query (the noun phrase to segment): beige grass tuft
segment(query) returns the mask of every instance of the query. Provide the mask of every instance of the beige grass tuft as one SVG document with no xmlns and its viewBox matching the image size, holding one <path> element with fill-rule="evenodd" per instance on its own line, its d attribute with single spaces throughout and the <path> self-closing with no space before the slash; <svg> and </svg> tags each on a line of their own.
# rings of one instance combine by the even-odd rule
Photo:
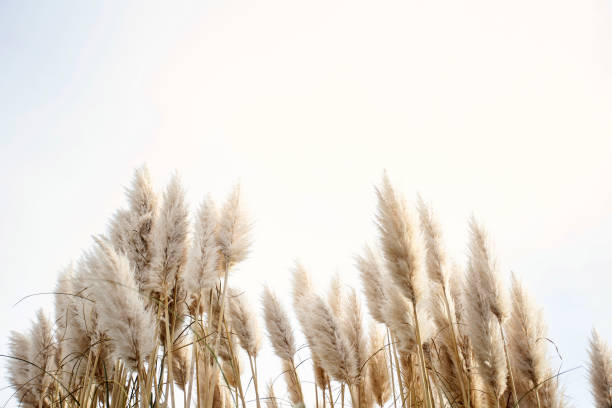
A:
<svg viewBox="0 0 612 408">
<path fill-rule="evenodd" d="M 391 185 L 385 172 L 380 188 L 379 186 L 376 190 L 378 201 L 378 211 L 376 217 L 380 240 L 389 274 L 392 279 L 408 300 L 417 305 L 424 294 L 423 253 L 419 235 L 415 228 L 414 221 L 408 212 L 404 199 L 398 196 Z"/>
<path fill-rule="evenodd" d="M 270 342 L 277 356 L 284 360 L 292 360 L 296 351 L 295 340 L 289 318 L 285 310 L 272 290 L 266 285 L 262 295 L 262 300 L 265 324 Z"/>
<path fill-rule="evenodd" d="M 91 290 L 95 297 L 99 316 L 99 327 L 110 336 L 111 353 L 110 357 L 111 361 L 122 360 L 131 370 L 139 370 L 153 351 L 155 334 L 154 317 L 150 311 L 145 309 L 145 303 L 139 292 L 131 270 L 128 258 L 122 254 L 118 254 L 105 240 L 97 239 L 97 246 L 87 259 L 90 274 L 88 280 L 91 285 Z"/>
<path fill-rule="evenodd" d="M 591 336 L 589 348 L 589 354 L 590 358 L 589 371 L 591 386 L 591 390 L 595 403 L 596 408 L 608 408 L 612 407 L 612 354 L 609 349 L 607 344 L 603 341 L 595 329 L 593 329 Z"/>
<path fill-rule="evenodd" d="M 368 308 L 371 316 L 379 323 L 385 323 L 382 309 L 384 296 L 384 280 L 386 277 L 384 274 L 379 261 L 371 248 L 366 245 L 364 252 L 364 256 L 357 256 L 357 266 L 360 272 L 363 290 L 366 298 Z"/>
<path fill-rule="evenodd" d="M 222 256 L 222 260 L 229 268 L 245 259 L 249 252 L 251 244 L 251 239 L 250 234 L 251 228 L 251 224 L 248 220 L 240 202 L 240 187 L 238 184 L 230 194 L 222 209 L 219 221 L 219 226 L 217 240 Z"/>
</svg>

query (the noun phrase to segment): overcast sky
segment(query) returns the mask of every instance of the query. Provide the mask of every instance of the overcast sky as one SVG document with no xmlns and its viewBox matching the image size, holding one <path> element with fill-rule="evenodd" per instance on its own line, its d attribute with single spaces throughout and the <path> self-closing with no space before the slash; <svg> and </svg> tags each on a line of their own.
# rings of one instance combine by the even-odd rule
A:
<svg viewBox="0 0 612 408">
<path fill-rule="evenodd" d="M 13 306 L 22 296 L 52 290 L 58 270 L 91 245 L 91 235 L 105 230 L 109 216 L 124 203 L 123 191 L 136 167 L 146 162 L 160 191 L 175 169 L 181 174 L 193 209 L 208 191 L 219 201 L 240 180 L 247 208 L 255 223 L 253 252 L 234 277 L 257 302 L 262 283 L 271 282 L 285 300 L 292 260 L 300 259 L 323 284 L 336 270 L 348 283 L 357 284 L 353 257 L 374 237 L 375 186 L 386 168 L 394 185 L 412 202 L 418 192 L 433 206 L 444 227 L 449 248 L 460 264 L 466 262 L 466 220 L 473 212 L 491 231 L 504 276 L 515 270 L 543 308 L 554 340 L 564 360 L 552 360 L 566 369 L 585 365 L 588 334 L 593 325 L 612 343 L 612 240 L 612 5 L 608 0 L 526 1 L 260 1 L 173 2 L 172 7 L 151 2 L 62 2 L 4 1 L 0 3 L 0 253 L 4 291 L 0 301 L 0 354 L 5 354 L 9 329 L 27 329 L 37 307 L 51 307 L 52 296 L 39 295 Z M 562 377 L 569 398 L 578 407 L 592 404 L 584 367 Z M 9 389 L 0 391 L 2 404 L 10 395 Z M 7 384 L 3 369 L 0 388 Z"/>
</svg>

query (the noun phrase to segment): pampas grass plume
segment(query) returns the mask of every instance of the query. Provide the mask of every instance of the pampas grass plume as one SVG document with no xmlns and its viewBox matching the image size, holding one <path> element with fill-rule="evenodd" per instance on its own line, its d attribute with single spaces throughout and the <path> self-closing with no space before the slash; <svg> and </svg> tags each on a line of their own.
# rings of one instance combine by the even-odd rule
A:
<svg viewBox="0 0 612 408">
<path fill-rule="evenodd" d="M 154 293 L 159 293 L 168 299 L 178 278 L 183 271 L 187 258 L 189 232 L 188 211 L 185 201 L 185 193 L 176 172 L 172 177 L 164 194 L 164 200 L 154 230 L 154 255 L 149 276 L 147 276 L 147 288 Z"/>
<path fill-rule="evenodd" d="M 405 297 L 416 305 L 424 294 L 424 286 L 422 250 L 418 234 L 414 227 L 414 222 L 407 210 L 405 201 L 397 195 L 385 173 L 380 187 L 376 188 L 376 192 L 378 200 L 378 211 L 376 217 L 380 240 L 390 277 L 400 289 Z"/>
<path fill-rule="evenodd" d="M 218 237 L 218 243 L 224 262 L 228 268 L 240 262 L 246 258 L 249 252 L 251 244 L 251 236 L 250 238 L 251 225 L 241 205 L 240 196 L 240 186 L 237 184 L 228 197 L 222 209 L 219 222 Z"/>
<path fill-rule="evenodd" d="M 259 327 L 257 323 L 257 319 L 253 311 L 254 310 L 246 299 L 246 295 L 241 294 L 234 289 L 229 289 L 229 295 L 230 319 L 232 330 L 239 339 L 241 347 L 251 356 L 256 357 L 260 348 L 261 338 Z"/>
<path fill-rule="evenodd" d="M 193 240 L 193 244 L 189 253 L 189 259 L 187 267 L 183 277 L 185 289 L 193 301 L 200 303 L 206 292 L 214 286 L 218 280 L 218 265 L 219 257 L 218 255 L 219 247 L 217 246 L 216 235 L 218 227 L 218 212 L 212 199 L 209 195 L 202 203 L 198 212 Z"/>
<path fill-rule="evenodd" d="M 265 324 L 270 342 L 277 356 L 284 360 L 292 360 L 296 351 L 294 334 L 287 313 L 272 290 L 266 285 L 262 294 L 262 300 Z"/>
<path fill-rule="evenodd" d="M 589 371 L 592 393 L 595 403 L 596 408 L 608 408 L 612 407 L 612 354 L 609 349 L 607 344 L 603 341 L 595 329 L 593 329 L 591 336 L 589 348 L 589 354 L 590 358 Z"/>
<path fill-rule="evenodd" d="M 97 246 L 88 258 L 91 288 L 96 300 L 100 328 L 109 334 L 111 341 L 111 358 L 123 361 L 130 368 L 134 370 L 138 368 L 153 351 L 155 331 L 154 319 L 150 310 L 146 310 L 144 302 L 138 291 L 127 256 L 117 253 L 104 239 L 96 238 Z"/>
</svg>

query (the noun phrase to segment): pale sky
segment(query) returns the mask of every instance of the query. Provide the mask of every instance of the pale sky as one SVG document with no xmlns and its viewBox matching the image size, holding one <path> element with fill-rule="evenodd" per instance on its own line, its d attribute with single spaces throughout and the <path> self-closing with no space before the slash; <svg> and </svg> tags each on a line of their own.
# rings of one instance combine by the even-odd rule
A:
<svg viewBox="0 0 612 408">
<path fill-rule="evenodd" d="M 253 254 L 233 277 L 257 302 L 262 283 L 272 283 L 288 305 L 289 271 L 294 259 L 301 259 L 323 286 L 337 270 L 345 281 L 358 285 L 353 257 L 374 240 L 374 188 L 386 168 L 396 187 L 412 202 L 418 192 L 433 206 L 444 227 L 448 248 L 461 264 L 466 260 L 466 220 L 472 212 L 490 229 L 505 277 L 515 270 L 544 309 L 551 335 L 563 358 L 563 369 L 586 365 L 589 330 L 595 326 L 612 346 L 612 240 L 612 5 L 608 0 L 528 1 L 257 1 L 174 2 L 166 4 L 127 2 L 42 2 L 4 1 L 0 5 L 0 255 L 5 292 L 0 301 L 0 354 L 5 354 L 9 329 L 26 329 L 37 307 L 51 307 L 52 296 L 36 296 L 13 306 L 24 295 L 52 291 L 58 271 L 91 244 L 91 235 L 104 231 L 110 214 L 124 204 L 123 191 L 136 167 L 146 162 L 160 191 L 175 169 L 181 174 L 193 209 L 208 191 L 220 202 L 235 183 L 240 181 L 248 211 L 255 222 Z M 578 407 L 592 405 L 584 367 L 561 377 L 571 402 Z M 0 404 L 11 395 L 2 368 Z"/>
</svg>

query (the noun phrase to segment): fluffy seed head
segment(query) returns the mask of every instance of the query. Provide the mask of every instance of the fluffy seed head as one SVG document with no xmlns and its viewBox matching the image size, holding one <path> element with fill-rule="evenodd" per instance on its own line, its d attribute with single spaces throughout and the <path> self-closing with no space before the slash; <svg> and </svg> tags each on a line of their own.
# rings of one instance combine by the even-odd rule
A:
<svg viewBox="0 0 612 408">
<path fill-rule="evenodd" d="M 9 349 L 11 358 L 7 361 L 8 375 L 8 379 L 11 386 L 15 389 L 18 402 L 27 403 L 34 403 L 34 396 L 32 388 L 33 384 L 30 375 L 30 365 L 29 363 L 31 343 L 29 338 L 21 332 L 11 331 L 9 337 Z"/>
<path fill-rule="evenodd" d="M 241 206 L 240 197 L 240 188 L 238 184 L 230 194 L 222 209 L 220 219 L 217 239 L 224 264 L 229 268 L 245 259 L 249 252 L 251 244 L 251 236 L 250 238 L 251 225 L 246 216 Z"/>
<path fill-rule="evenodd" d="M 612 407 L 612 354 L 607 345 L 600 337 L 597 332 L 593 329 L 590 341 L 589 350 L 590 362 L 589 371 L 591 386 L 591 391 L 597 408 L 608 408 Z"/>
<path fill-rule="evenodd" d="M 260 347 L 261 338 L 256 316 L 253 312 L 253 309 L 246 299 L 245 295 L 241 294 L 234 290 L 230 289 L 229 293 L 230 319 L 232 330 L 239 339 L 241 347 L 252 357 L 256 357 Z"/>
<path fill-rule="evenodd" d="M 216 284 L 218 277 L 218 254 L 219 248 L 217 244 L 216 237 L 218 222 L 218 216 L 215 204 L 209 195 L 201 204 L 195 226 L 195 230 L 193 244 L 189 253 L 189 261 L 183 277 L 184 283 L 184 287 L 192 302 L 199 302 L 203 298 L 204 294 Z"/>
<path fill-rule="evenodd" d="M 499 276 L 497 264 L 490 247 L 489 240 L 483 228 L 477 222 L 473 216 L 469 221 L 470 239 L 469 251 L 470 249 L 469 268 L 479 277 L 475 281 L 482 289 L 483 294 L 488 297 L 487 302 L 493 313 L 499 321 L 505 320 L 509 314 L 508 304 L 501 280 Z"/>
<path fill-rule="evenodd" d="M 154 255 L 146 286 L 150 292 L 159 293 L 163 296 L 169 297 L 173 290 L 175 284 L 183 271 L 187 258 L 189 231 L 188 212 L 183 190 L 178 175 L 174 174 L 164 194 L 164 200 L 154 231 Z"/>
<path fill-rule="evenodd" d="M 465 297 L 467 309 L 467 319 L 468 331 L 473 345 L 473 349 L 478 365 L 478 371 L 481 375 L 484 383 L 488 388 L 488 395 L 492 398 L 499 398 L 506 388 L 507 368 L 501 335 L 499 327 L 499 321 L 493 313 L 490 303 L 491 296 L 483 291 L 479 283 L 480 274 L 475 269 L 468 269 Z"/>
<path fill-rule="evenodd" d="M 296 351 L 294 335 L 290 323 L 288 315 L 271 289 L 266 286 L 262 295 L 262 300 L 265 323 L 269 339 L 276 354 L 283 360 L 292 360 Z"/>
<path fill-rule="evenodd" d="M 111 348 L 111 361 L 121 360 L 131 369 L 139 368 L 148 356 L 152 353 L 154 345 L 154 319 L 150 310 L 146 310 L 144 302 L 137 288 L 128 259 L 124 254 L 118 254 L 104 239 L 97 239 L 97 247 L 89 255 L 87 261 L 89 268 L 89 281 L 98 312 L 98 323 L 101 329 L 109 335 Z"/>
<path fill-rule="evenodd" d="M 378 204 L 377 223 L 381 245 L 390 276 L 407 299 L 416 304 L 422 297 L 424 288 L 422 250 L 418 234 L 414 227 L 414 223 L 409 214 L 404 200 L 395 193 L 385 173 L 381 186 L 376 189 Z"/>
<path fill-rule="evenodd" d="M 384 277 L 380 264 L 374 253 L 369 246 L 365 246 L 364 255 L 357 257 L 357 266 L 360 272 L 363 289 L 366 299 L 368 308 L 372 317 L 379 323 L 385 323 L 382 308 L 384 296 L 384 285 L 383 281 Z"/>
<path fill-rule="evenodd" d="M 515 275 L 512 273 L 512 287 L 511 291 L 512 307 L 512 313 L 508 323 L 508 337 L 512 368 L 516 371 L 516 375 L 525 379 L 529 389 L 541 383 L 549 369 L 547 362 L 547 352 L 546 329 L 544 325 L 541 310 L 535 309 L 530 298 Z"/>
<path fill-rule="evenodd" d="M 345 305 L 345 309 L 341 316 L 341 328 L 352 350 L 352 357 L 355 361 L 358 371 L 357 381 L 360 382 L 363 378 L 365 373 L 362 370 L 368 357 L 367 340 L 363 326 L 363 321 L 360 303 L 354 288 L 351 288 L 346 298 Z"/>
<path fill-rule="evenodd" d="M 447 261 L 446 252 L 443 246 L 442 237 L 442 231 L 440 226 L 434 217 L 431 209 L 423 200 L 419 195 L 417 202 L 421 231 L 424 239 L 426 254 L 426 267 L 430 280 L 437 283 L 446 289 L 448 282 L 448 278 L 449 274 Z"/>
<path fill-rule="evenodd" d="M 370 336 L 369 359 L 367 364 L 368 370 L 368 377 L 375 402 L 382 407 L 386 401 L 391 397 L 391 388 L 389 372 L 389 362 L 387 357 L 387 353 L 385 349 L 385 332 L 372 324 L 370 331 Z"/>
<path fill-rule="evenodd" d="M 351 384 L 354 383 L 358 373 L 358 368 L 353 357 L 349 342 L 342 332 L 338 323 L 332 312 L 325 302 L 317 295 L 312 294 L 307 296 L 304 300 L 308 306 L 309 314 L 308 318 L 307 329 L 311 336 L 313 352 L 320 360 L 322 367 L 336 380 Z"/>
</svg>

